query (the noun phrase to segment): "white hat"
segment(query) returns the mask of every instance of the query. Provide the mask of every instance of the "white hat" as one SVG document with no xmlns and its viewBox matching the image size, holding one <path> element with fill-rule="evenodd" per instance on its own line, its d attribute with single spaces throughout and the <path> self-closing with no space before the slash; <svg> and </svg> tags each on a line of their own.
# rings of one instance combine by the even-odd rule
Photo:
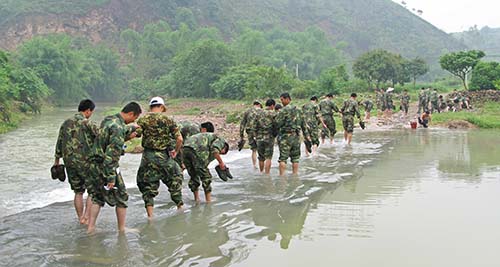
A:
<svg viewBox="0 0 500 267">
<path fill-rule="evenodd" d="M 153 97 L 150 101 L 149 105 L 151 106 L 156 105 L 165 105 L 163 98 L 159 97 Z"/>
<path fill-rule="evenodd" d="M 389 87 L 386 92 L 390 92 L 394 91 L 394 88 Z"/>
</svg>

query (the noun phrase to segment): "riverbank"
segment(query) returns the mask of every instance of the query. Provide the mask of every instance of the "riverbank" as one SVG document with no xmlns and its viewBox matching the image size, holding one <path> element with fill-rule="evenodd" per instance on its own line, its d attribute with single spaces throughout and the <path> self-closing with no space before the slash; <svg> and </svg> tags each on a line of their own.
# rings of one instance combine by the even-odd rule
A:
<svg viewBox="0 0 500 267">
<path fill-rule="evenodd" d="M 33 115 L 28 114 L 19 112 L 15 113 L 9 113 L 9 115 L 8 120 L 0 120 L 0 134 L 3 134 L 13 130 L 16 129 L 21 122 L 26 120 L 32 117 Z"/>
</svg>

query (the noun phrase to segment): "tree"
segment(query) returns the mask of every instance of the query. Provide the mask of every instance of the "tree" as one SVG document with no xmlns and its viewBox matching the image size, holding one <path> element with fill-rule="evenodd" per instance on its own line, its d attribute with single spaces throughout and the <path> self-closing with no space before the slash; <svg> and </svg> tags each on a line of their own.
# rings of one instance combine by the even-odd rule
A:
<svg viewBox="0 0 500 267">
<path fill-rule="evenodd" d="M 235 60 L 234 56 L 227 46 L 222 42 L 209 40 L 205 40 L 197 43 L 193 48 L 180 54 L 174 58 L 173 69 L 168 75 L 168 78 L 162 79 L 165 83 L 158 86 L 165 88 L 168 93 L 173 96 L 211 97 L 215 96 L 211 84 L 218 80 L 225 72 L 230 67 L 234 64 Z"/>
<path fill-rule="evenodd" d="M 368 83 L 371 88 L 371 83 L 375 83 L 377 88 L 379 88 L 381 84 L 391 80 L 394 84 L 397 81 L 398 71 L 402 71 L 401 70 L 398 65 L 400 62 L 397 55 L 391 53 L 385 50 L 374 50 L 364 54 L 357 58 L 353 66 L 353 71 L 355 76 L 360 79 L 364 80 Z"/>
<path fill-rule="evenodd" d="M 471 90 L 476 89 L 500 89 L 497 84 L 500 80 L 500 63 L 496 62 L 479 62 L 476 66 L 472 72 L 471 77 L 472 75 L 471 82 Z"/>
<path fill-rule="evenodd" d="M 349 76 L 346 70 L 345 65 L 339 65 L 341 66 L 334 67 L 326 70 L 322 72 L 318 80 L 319 86 L 319 90 L 317 94 L 323 95 L 327 93 L 339 94 L 342 90 L 346 88 L 349 80 Z"/>
<path fill-rule="evenodd" d="M 421 76 L 425 74 L 429 71 L 429 67 L 425 61 L 425 60 L 422 59 L 418 57 L 417 58 L 407 61 L 405 65 L 405 68 L 413 81 L 414 89 L 416 88 L 416 79 Z"/>
<path fill-rule="evenodd" d="M 474 50 L 465 51 L 455 52 L 443 55 L 440 59 L 440 64 L 442 69 L 446 70 L 461 79 L 463 83 L 465 89 L 468 90 L 467 79 L 468 75 L 485 55 L 484 51 Z"/>
</svg>

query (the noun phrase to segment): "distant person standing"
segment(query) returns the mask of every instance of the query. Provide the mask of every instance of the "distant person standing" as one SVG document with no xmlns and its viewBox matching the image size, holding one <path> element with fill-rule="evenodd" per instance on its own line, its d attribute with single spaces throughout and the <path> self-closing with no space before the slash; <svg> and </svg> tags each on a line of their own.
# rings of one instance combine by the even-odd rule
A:
<svg viewBox="0 0 500 267">
<path fill-rule="evenodd" d="M 279 160 L 279 168 L 280 176 L 285 175 L 287 160 L 290 158 L 292 165 L 293 174 L 298 174 L 299 162 L 301 152 L 300 151 L 300 133 L 302 132 L 304 138 L 310 140 L 309 132 L 305 123 L 300 109 L 291 104 L 291 97 L 287 92 L 280 95 L 280 99 L 284 107 L 282 109 L 278 114 L 276 118 L 276 123 L 278 131 L 278 144 L 280 153 Z"/>
<path fill-rule="evenodd" d="M 319 127 L 320 125 L 325 128 L 328 126 L 324 122 L 320 112 L 320 108 L 318 104 L 318 97 L 314 96 L 310 98 L 310 102 L 302 106 L 302 110 L 304 119 L 309 131 L 311 137 L 312 149 L 312 155 L 315 155 L 317 149 L 320 143 L 319 140 Z M 306 156 L 310 155 L 306 149 Z"/>
<path fill-rule="evenodd" d="M 182 183 L 183 179 L 182 170 L 178 163 L 174 160 L 180 152 L 183 142 L 183 138 L 175 121 L 164 113 L 166 109 L 164 101 L 161 97 L 153 97 L 150 102 L 150 112 L 138 119 L 137 123 L 140 127 L 138 132 L 142 134 L 142 146 L 144 149 L 139 169 L 137 173 L 137 185 L 142 195 L 148 218 L 153 219 L 154 199 L 159 193 L 160 180 L 168 187 L 172 200 L 180 210 L 183 206 L 182 193 Z M 175 141 L 175 146 L 172 146 L 173 141 Z"/>
<path fill-rule="evenodd" d="M 262 109 L 262 104 L 257 100 L 253 102 L 253 106 L 246 111 L 243 116 L 242 120 L 240 124 L 240 141 L 242 142 L 244 139 L 244 133 L 246 132 L 248 139 L 249 145 L 252 151 L 252 163 L 254 168 L 257 168 L 257 144 L 255 131 L 256 117 L 259 109 Z"/>
<path fill-rule="evenodd" d="M 88 171 L 88 157 L 98 132 L 98 126 L 90 120 L 95 108 L 94 102 L 90 99 L 86 99 L 81 101 L 78 107 L 78 112 L 73 117 L 68 119 L 61 125 L 56 145 L 55 154 L 55 160 L 54 165 L 56 166 L 60 164 L 61 157 L 64 162 L 68 178 L 71 188 L 75 193 L 74 200 L 74 206 L 79 220 L 81 224 L 88 224 L 88 221 L 92 204 L 91 200 L 92 188 Z M 83 195 L 86 190 L 89 195 L 84 206 Z"/>
<path fill-rule="evenodd" d="M 419 97 L 418 108 L 418 112 L 416 113 L 421 114 L 423 112 L 424 112 L 428 109 L 425 106 L 425 97 L 426 99 L 425 93 L 425 89 L 423 86 L 419 92 L 418 99 Z"/>
<path fill-rule="evenodd" d="M 371 94 L 367 99 L 362 102 L 363 105 L 365 110 L 365 121 L 370 120 L 371 111 L 374 105 L 372 100 L 371 99 Z"/>
<path fill-rule="evenodd" d="M 121 156 L 124 152 L 124 144 L 126 140 L 136 137 L 136 126 L 129 127 L 127 124 L 134 122 L 142 112 L 140 105 L 135 102 L 130 102 L 117 114 L 108 116 L 101 122 L 101 126 L 90 156 L 90 172 L 92 175 L 92 184 L 93 188 L 92 201 L 92 206 L 88 228 L 89 233 L 94 232 L 98 215 L 101 209 L 106 203 L 111 206 L 116 206 L 115 210 L 118 224 L 118 230 L 121 232 L 125 231 L 125 224 L 128 195 L 119 167 L 119 161 Z"/>
<path fill-rule="evenodd" d="M 350 99 L 344 101 L 343 107 L 341 109 L 342 115 L 343 113 L 342 119 L 344 131 L 344 140 L 349 144 L 351 143 L 353 134 L 354 124 L 354 116 L 356 116 L 361 122 L 361 118 L 357 101 L 356 102 L 357 95 L 356 93 L 352 93 Z"/>
<path fill-rule="evenodd" d="M 410 95 L 409 95 L 407 90 L 405 89 L 403 92 L 403 93 L 400 98 L 401 109 L 404 113 L 406 117 L 408 114 L 410 99 Z"/>
<path fill-rule="evenodd" d="M 330 143 L 333 144 L 334 140 L 334 136 L 336 133 L 336 123 L 334 117 L 334 112 L 340 113 L 339 109 L 333 101 L 333 94 L 327 94 L 325 99 L 322 100 L 319 104 L 321 116 L 326 127 L 323 127 L 321 136 L 323 145 L 327 136 L 330 138 Z"/>
<path fill-rule="evenodd" d="M 439 114 L 440 110 L 439 105 L 439 100 L 437 90 L 435 87 L 430 93 L 430 99 L 431 109 L 431 113 L 438 112 Z"/>
<path fill-rule="evenodd" d="M 274 109 L 276 103 L 274 99 L 268 99 L 265 104 L 266 108 L 265 110 L 260 110 L 257 116 L 256 131 L 257 146 L 259 165 L 260 172 L 264 172 L 265 174 L 269 174 L 272 162 L 272 158 L 273 156 L 275 139 L 277 134 L 276 121 L 277 112 Z"/>
</svg>

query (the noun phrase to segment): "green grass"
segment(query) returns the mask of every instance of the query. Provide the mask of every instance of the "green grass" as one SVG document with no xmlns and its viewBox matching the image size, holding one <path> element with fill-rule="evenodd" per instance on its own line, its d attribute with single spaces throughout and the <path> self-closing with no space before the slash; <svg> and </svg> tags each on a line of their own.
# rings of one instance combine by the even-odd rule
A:
<svg viewBox="0 0 500 267">
<path fill-rule="evenodd" d="M 432 119 L 433 123 L 442 124 L 453 121 L 459 120 L 463 120 L 473 124 L 480 128 L 485 129 L 500 129 L 500 103 L 494 102 L 489 102 L 480 107 L 475 111 L 467 112 L 469 111 L 452 112 L 433 114 Z"/>
<path fill-rule="evenodd" d="M 0 122 L 0 134 L 2 134 L 13 130 L 17 128 L 20 122 L 28 118 L 30 115 L 18 112 L 14 113 L 10 113 L 10 122 L 8 123 L 1 121 Z"/>
</svg>

